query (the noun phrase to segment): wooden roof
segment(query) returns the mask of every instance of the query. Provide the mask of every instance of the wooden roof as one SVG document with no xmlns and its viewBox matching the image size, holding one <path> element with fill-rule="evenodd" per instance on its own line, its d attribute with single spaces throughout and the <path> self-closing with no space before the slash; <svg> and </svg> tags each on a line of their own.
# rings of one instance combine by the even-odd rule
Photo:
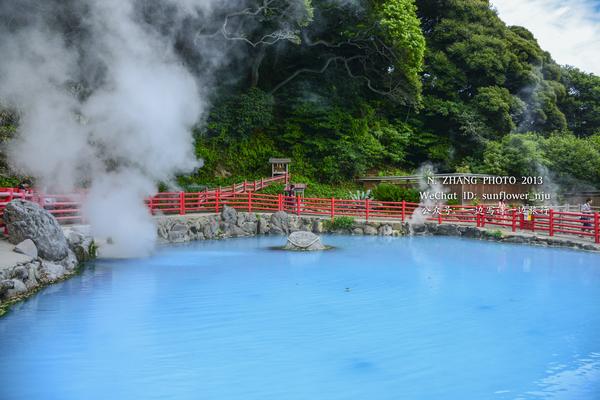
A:
<svg viewBox="0 0 600 400">
<path fill-rule="evenodd" d="M 291 159 L 289 158 L 270 158 L 269 161 L 269 163 L 274 164 L 287 164 L 291 163 Z"/>
</svg>

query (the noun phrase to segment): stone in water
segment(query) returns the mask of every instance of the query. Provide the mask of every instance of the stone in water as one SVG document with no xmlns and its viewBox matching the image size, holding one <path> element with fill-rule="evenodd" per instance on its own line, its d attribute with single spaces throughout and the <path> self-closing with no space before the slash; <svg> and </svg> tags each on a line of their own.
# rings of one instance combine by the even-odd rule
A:
<svg viewBox="0 0 600 400">
<path fill-rule="evenodd" d="M 319 250 L 324 250 L 325 248 L 320 241 L 320 237 L 311 232 L 305 231 L 299 231 L 291 233 L 288 237 L 288 241 L 284 249 L 295 250 L 306 250 L 310 251 Z"/>
</svg>

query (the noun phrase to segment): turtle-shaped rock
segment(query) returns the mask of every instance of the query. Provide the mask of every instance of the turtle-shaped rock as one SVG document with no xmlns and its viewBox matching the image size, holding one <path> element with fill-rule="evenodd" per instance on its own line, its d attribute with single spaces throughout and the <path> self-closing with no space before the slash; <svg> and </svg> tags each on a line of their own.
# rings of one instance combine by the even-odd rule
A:
<svg viewBox="0 0 600 400">
<path fill-rule="evenodd" d="M 320 237 L 311 232 L 307 231 L 298 231 L 291 233 L 288 237 L 288 241 L 284 249 L 293 250 L 301 250 L 308 251 L 323 250 L 326 248 L 321 242 Z"/>
</svg>

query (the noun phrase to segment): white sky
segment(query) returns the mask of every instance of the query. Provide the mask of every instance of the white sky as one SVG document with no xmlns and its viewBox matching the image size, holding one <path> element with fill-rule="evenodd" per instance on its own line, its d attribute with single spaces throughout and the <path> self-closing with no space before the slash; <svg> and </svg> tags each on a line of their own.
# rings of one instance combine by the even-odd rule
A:
<svg viewBox="0 0 600 400">
<path fill-rule="evenodd" d="M 518 25 L 529 29 L 534 35 L 543 49 L 550 52 L 552 56 L 558 63 L 571 65 L 600 76 L 600 0 L 491 0 L 492 5 L 496 8 L 501 19 L 509 25 Z"/>
</svg>

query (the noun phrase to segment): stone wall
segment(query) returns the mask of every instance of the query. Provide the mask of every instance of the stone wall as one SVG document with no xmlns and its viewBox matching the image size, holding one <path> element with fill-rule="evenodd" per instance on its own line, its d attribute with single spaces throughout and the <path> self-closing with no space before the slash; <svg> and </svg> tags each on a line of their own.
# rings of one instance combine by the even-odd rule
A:
<svg viewBox="0 0 600 400">
<path fill-rule="evenodd" d="M 542 246 L 563 247 L 600 252 L 600 246 L 587 241 L 581 241 L 563 237 L 551 237 L 522 232 L 516 233 L 505 230 L 444 223 L 445 224 L 428 223 L 413 225 L 404 222 L 378 221 L 367 221 L 356 220 L 350 229 L 332 230 L 327 217 L 307 216 L 300 216 L 279 212 L 273 214 L 238 212 L 232 208 L 226 206 L 221 214 L 173 216 L 158 217 L 158 236 L 163 243 L 182 243 L 196 240 L 215 239 L 261 235 L 286 235 L 295 231 L 304 230 L 316 233 L 330 233 L 360 235 L 400 236 L 411 235 L 417 236 L 430 235 L 452 236 L 508 243 L 516 243 Z"/>
<path fill-rule="evenodd" d="M 182 243 L 196 240 L 219 239 L 234 237 L 244 237 L 258 235 L 287 235 L 293 232 L 302 230 L 317 233 L 329 233 L 401 236 L 409 233 L 408 224 L 399 222 L 366 222 L 356 221 L 351 229 L 341 230 L 332 230 L 328 225 L 329 218 L 309 216 L 298 216 L 281 212 L 270 214 L 239 212 L 232 208 L 226 206 L 221 214 L 199 215 L 171 216 L 159 217 L 157 222 L 159 239 L 165 243 Z"/>
</svg>

